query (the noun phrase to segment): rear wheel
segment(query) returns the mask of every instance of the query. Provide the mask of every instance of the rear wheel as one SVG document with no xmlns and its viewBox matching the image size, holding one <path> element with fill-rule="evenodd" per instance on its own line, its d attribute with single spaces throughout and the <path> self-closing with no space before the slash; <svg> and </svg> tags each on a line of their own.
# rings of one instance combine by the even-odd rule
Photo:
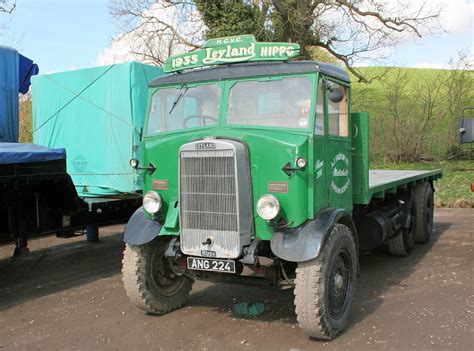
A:
<svg viewBox="0 0 474 351">
<path fill-rule="evenodd" d="M 357 255 L 355 243 L 349 228 L 338 223 L 331 233 L 326 244 L 318 257 L 310 261 L 299 263 L 296 270 L 295 289 L 295 303 L 297 318 L 299 325 L 308 336 L 321 339 L 332 339 L 345 328 L 350 314 L 350 310 L 357 285 Z"/>
<path fill-rule="evenodd" d="M 427 243 L 430 239 L 432 232 L 433 228 L 434 210 L 434 199 L 432 185 L 428 182 L 424 182 L 420 184 L 417 184 L 414 190 L 416 212 L 417 216 L 416 231 L 416 243 Z"/>
<path fill-rule="evenodd" d="M 164 256 L 169 240 L 163 237 L 159 237 L 146 244 L 137 246 L 135 245 L 126 244 L 122 265 L 122 278 L 126 292 L 132 302 L 145 311 L 151 313 L 164 314 L 180 307 L 186 302 L 193 283 L 193 280 L 186 276 L 184 270 L 174 265 L 172 261 Z"/>
<path fill-rule="evenodd" d="M 402 228 L 399 233 L 388 241 L 388 250 L 391 255 L 403 257 L 408 256 L 411 252 L 415 244 L 416 235 L 417 219 L 416 202 L 412 193 L 410 204 L 410 209 L 408 221 L 406 227 Z"/>
</svg>

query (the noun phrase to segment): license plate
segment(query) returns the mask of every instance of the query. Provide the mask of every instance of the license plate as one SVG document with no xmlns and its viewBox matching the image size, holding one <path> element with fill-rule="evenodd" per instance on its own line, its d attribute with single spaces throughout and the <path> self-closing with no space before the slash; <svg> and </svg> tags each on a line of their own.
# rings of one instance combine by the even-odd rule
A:
<svg viewBox="0 0 474 351">
<path fill-rule="evenodd" d="M 188 269 L 197 270 L 207 271 L 211 271 L 225 273 L 235 273 L 236 269 L 235 268 L 235 262 L 231 260 L 224 260 L 203 258 L 189 257 L 187 259 L 187 265 Z"/>
</svg>

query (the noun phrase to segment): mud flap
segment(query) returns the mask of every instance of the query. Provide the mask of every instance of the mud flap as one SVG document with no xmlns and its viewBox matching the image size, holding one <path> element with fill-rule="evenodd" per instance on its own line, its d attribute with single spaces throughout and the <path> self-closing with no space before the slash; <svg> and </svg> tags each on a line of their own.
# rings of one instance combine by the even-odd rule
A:
<svg viewBox="0 0 474 351">
<path fill-rule="evenodd" d="M 315 219 L 307 222 L 300 227 L 283 230 L 274 230 L 271 242 L 271 250 L 276 256 L 287 261 L 294 262 L 303 262 L 308 261 L 317 257 L 321 251 L 328 237 L 336 223 L 344 224 L 349 227 L 353 235 L 357 248 L 358 246 L 356 229 L 351 216 L 345 209 L 334 208 L 321 209 L 317 214 Z"/>
<path fill-rule="evenodd" d="M 130 219 L 126 226 L 124 236 L 124 241 L 129 244 L 134 245 L 142 245 L 147 243 L 151 241 L 156 237 L 157 237 L 161 229 L 161 225 L 154 221 L 149 219 L 146 215 L 143 207 L 138 208 Z"/>
</svg>

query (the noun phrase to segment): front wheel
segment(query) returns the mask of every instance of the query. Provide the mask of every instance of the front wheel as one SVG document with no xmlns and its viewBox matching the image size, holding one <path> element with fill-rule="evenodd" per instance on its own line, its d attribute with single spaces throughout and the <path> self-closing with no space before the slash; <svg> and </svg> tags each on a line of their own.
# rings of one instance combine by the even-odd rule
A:
<svg viewBox="0 0 474 351">
<path fill-rule="evenodd" d="M 146 244 L 137 246 L 135 245 L 126 244 L 122 264 L 122 278 L 126 292 L 132 302 L 146 312 L 160 314 L 164 314 L 180 307 L 186 302 L 193 283 L 192 279 L 185 275 L 185 271 L 178 267 L 170 260 L 164 256 L 169 240 L 164 237 L 158 237 Z"/>
<path fill-rule="evenodd" d="M 317 258 L 307 262 L 299 263 L 296 271 L 295 288 L 295 303 L 297 318 L 299 325 L 308 336 L 321 339 L 332 339 L 346 328 L 357 283 L 358 261 L 356 248 L 351 231 L 347 226 L 337 224 L 332 231 L 325 246 Z"/>
</svg>

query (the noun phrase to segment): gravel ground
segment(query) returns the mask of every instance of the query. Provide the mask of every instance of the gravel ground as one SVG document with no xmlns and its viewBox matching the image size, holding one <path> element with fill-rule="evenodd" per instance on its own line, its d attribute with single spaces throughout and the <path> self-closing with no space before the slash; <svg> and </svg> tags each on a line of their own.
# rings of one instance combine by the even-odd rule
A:
<svg viewBox="0 0 474 351">
<path fill-rule="evenodd" d="M 404 258 L 391 257 L 383 249 L 361 256 L 361 276 L 350 323 L 348 330 L 334 341 L 324 342 L 308 339 L 297 326 L 294 312 L 292 291 L 228 284 L 212 284 L 205 282 L 196 282 L 188 304 L 180 310 L 158 317 L 144 314 L 130 303 L 123 289 L 120 272 L 122 249 L 122 226 L 101 228 L 102 242 L 94 244 L 84 242 L 84 236 L 72 239 L 42 238 L 29 242 L 32 253 L 28 258 L 9 259 L 14 248 L 10 245 L 0 247 L 0 349 L 90 350 L 101 349 L 224 350 L 338 350 L 342 349 L 363 350 L 378 349 L 399 350 L 472 350 L 474 343 L 473 323 L 474 299 L 473 279 L 474 261 L 472 238 L 474 233 L 474 209 L 440 209 L 436 211 L 434 235 L 430 244 L 417 246 L 411 256 Z M 232 312 L 232 305 L 238 302 L 264 302 L 268 308 L 265 313 L 255 318 L 244 318 Z"/>
</svg>

